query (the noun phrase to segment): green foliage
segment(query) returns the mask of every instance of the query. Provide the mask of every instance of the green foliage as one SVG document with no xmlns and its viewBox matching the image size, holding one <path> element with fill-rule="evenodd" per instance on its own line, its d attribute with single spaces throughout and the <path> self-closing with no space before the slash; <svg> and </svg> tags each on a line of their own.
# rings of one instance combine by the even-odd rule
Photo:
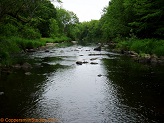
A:
<svg viewBox="0 0 164 123">
<path fill-rule="evenodd" d="M 157 41 L 154 43 L 154 47 L 152 52 L 157 55 L 160 56 L 164 56 L 164 40 L 159 40 L 161 41 Z"/>
<path fill-rule="evenodd" d="M 46 42 L 43 42 L 39 39 L 31 40 L 17 37 L 12 37 L 12 39 L 11 40 L 16 43 L 19 48 L 25 51 L 26 49 L 30 49 L 37 48 L 46 44 Z"/>
<path fill-rule="evenodd" d="M 121 50 L 129 50 L 131 46 L 132 42 L 124 41 L 122 41 L 118 43 L 116 47 L 117 48 Z"/>
<path fill-rule="evenodd" d="M 131 44 L 130 50 L 133 50 L 137 52 L 138 53 L 145 53 L 152 54 L 152 50 L 154 42 L 154 41 L 149 39 L 145 39 L 143 40 L 139 40 L 133 41 L 132 46 Z"/>
<path fill-rule="evenodd" d="M 41 34 L 33 28 L 29 26 L 24 26 L 22 30 L 21 28 L 21 34 L 19 34 L 23 37 L 21 38 L 32 39 L 39 39 L 41 36 Z"/>
<path fill-rule="evenodd" d="M 71 39 L 63 35 L 63 36 L 51 38 L 41 38 L 41 42 L 50 43 L 61 43 L 65 41 L 71 41 Z"/>
<path fill-rule="evenodd" d="M 134 49 L 138 52 L 145 52 L 150 53 L 153 46 L 152 47 L 152 42 L 147 41 L 144 39 L 155 39 L 153 38 L 159 39 L 163 39 L 164 35 L 164 26 L 163 19 L 164 15 L 163 10 L 164 12 L 164 7 L 163 0 L 149 1 L 151 0 L 141 0 L 143 1 L 137 0 L 111 0 L 106 8 L 103 9 L 103 13 L 100 20 L 96 21 L 84 22 L 79 24 L 75 27 L 76 33 L 75 35 L 77 39 L 81 41 L 82 42 L 111 42 L 109 41 L 116 42 L 120 42 L 119 44 L 123 49 L 127 49 L 131 47 L 128 45 L 130 41 L 130 40 L 136 42 L 132 45 L 132 49 Z M 134 41 L 136 39 L 143 39 L 142 43 Z M 123 42 L 119 39 L 124 39 L 129 40 L 127 44 L 127 42 Z M 144 51 L 139 51 L 141 50 L 144 46 Z"/>
<path fill-rule="evenodd" d="M 61 8 L 57 8 L 57 18 L 56 20 L 58 24 L 60 34 L 63 35 L 63 34 L 70 38 L 75 39 L 75 35 L 74 31 L 71 30 L 74 30 L 74 26 L 79 23 L 79 20 L 77 16 L 73 12 L 69 11 L 66 10 Z"/>
<path fill-rule="evenodd" d="M 125 51 L 131 50 L 141 54 L 156 54 L 158 56 L 163 56 L 164 54 L 164 40 L 147 39 L 141 39 L 143 40 L 139 39 L 141 40 L 137 39 L 133 39 L 135 40 L 125 41 L 119 42 L 116 47 L 121 50 L 127 50 Z"/>
<path fill-rule="evenodd" d="M 77 32 L 75 33 L 76 39 L 77 39 L 81 41 L 83 43 L 87 41 L 89 43 L 93 43 L 100 42 L 101 34 L 99 22 L 98 20 L 92 20 L 89 22 L 84 22 L 77 24 L 74 28 L 74 30 Z"/>
<path fill-rule="evenodd" d="M 59 36 L 59 27 L 57 21 L 54 19 L 50 19 L 50 37 L 54 38 L 58 36 Z"/>
<path fill-rule="evenodd" d="M 11 62 L 11 58 L 10 54 L 12 53 L 13 54 L 19 52 L 20 50 L 16 43 L 12 41 L 11 40 L 4 37 L 0 37 L 0 63 L 3 65 L 9 65 Z"/>
<path fill-rule="evenodd" d="M 2 24 L 1 22 L 0 27 L 0 36 L 17 36 L 18 34 L 18 28 L 12 24 L 8 23 L 9 24 Z"/>
</svg>

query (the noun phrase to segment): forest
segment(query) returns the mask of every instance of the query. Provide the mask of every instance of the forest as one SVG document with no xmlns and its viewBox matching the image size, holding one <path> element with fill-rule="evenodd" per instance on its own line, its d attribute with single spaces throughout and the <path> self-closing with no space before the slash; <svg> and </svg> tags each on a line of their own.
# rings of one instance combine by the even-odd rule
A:
<svg viewBox="0 0 164 123">
<path fill-rule="evenodd" d="M 18 53 L 29 49 L 37 48 L 44 45 L 49 42 L 55 43 L 59 43 L 65 41 L 70 42 L 68 41 L 76 40 L 80 42 L 85 44 L 90 43 L 116 43 L 116 48 L 123 50 L 133 50 L 139 53 L 144 53 L 155 54 L 158 56 L 164 56 L 164 21 L 164 4 L 163 0 L 155 0 L 157 1 L 149 0 L 110 0 L 108 6 L 102 8 L 102 14 L 100 20 L 92 20 L 88 22 L 80 22 L 76 14 L 72 12 L 59 7 L 55 7 L 51 0 L 1 0 L 0 5 L 0 66 L 5 65 L 9 65 L 13 63 L 11 58 L 12 54 Z M 58 0 L 55 2 L 63 2 Z"/>
</svg>

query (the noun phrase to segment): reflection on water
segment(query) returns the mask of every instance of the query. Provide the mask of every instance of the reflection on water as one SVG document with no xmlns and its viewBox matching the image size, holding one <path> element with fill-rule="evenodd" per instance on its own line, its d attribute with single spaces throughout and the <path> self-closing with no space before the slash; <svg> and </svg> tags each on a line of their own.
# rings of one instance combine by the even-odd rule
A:
<svg viewBox="0 0 164 123">
<path fill-rule="evenodd" d="M 0 77 L 0 91 L 2 91 L 6 94 L 0 96 L 0 117 L 27 118 L 54 118 L 58 119 L 60 123 L 119 123 L 154 122 L 163 122 L 164 110 L 163 104 L 164 74 L 164 66 L 151 66 L 138 64 L 125 57 L 105 51 L 97 52 L 99 51 L 93 51 L 93 47 L 82 47 L 72 46 L 74 47 L 50 49 L 49 53 L 41 51 L 31 54 L 27 57 L 23 57 L 25 61 L 32 64 L 33 68 L 27 71 L 32 73 L 28 77 L 23 69 L 13 71 L 13 73 L 6 75 L 4 72 Z M 74 64 L 78 61 L 88 61 L 88 64 L 78 65 Z M 89 56 L 88 54 L 100 54 L 100 53 L 108 55 L 93 55 Z M 95 65 L 91 65 L 90 62 L 94 62 L 99 63 Z M 95 60 L 91 61 L 90 58 L 95 58 Z"/>
<path fill-rule="evenodd" d="M 160 122 L 164 121 L 163 117 L 164 115 L 164 108 L 163 104 L 164 104 L 163 100 L 164 96 L 163 97 L 164 87 L 164 76 L 163 78 L 164 72 L 164 67 L 162 66 L 151 66 L 139 64 L 132 61 L 126 57 L 121 57 L 120 59 L 116 59 L 110 60 L 106 59 L 105 58 L 104 63 L 108 72 L 107 76 L 115 87 L 118 92 L 119 92 L 118 95 L 120 103 L 129 107 L 133 110 L 141 115 L 147 122 L 160 121 Z"/>
</svg>

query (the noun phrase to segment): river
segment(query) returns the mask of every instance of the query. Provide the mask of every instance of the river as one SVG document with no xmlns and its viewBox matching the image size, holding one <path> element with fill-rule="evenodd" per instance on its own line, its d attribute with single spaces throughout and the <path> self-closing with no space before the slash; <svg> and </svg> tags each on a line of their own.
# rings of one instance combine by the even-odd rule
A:
<svg viewBox="0 0 164 123">
<path fill-rule="evenodd" d="M 27 62 L 32 65 L 32 69 L 25 70 L 23 69 L 13 69 L 11 74 L 1 73 L 0 78 L 0 91 L 5 93 L 0 96 L 0 118 L 37 118 L 35 119 L 44 118 L 51 118 L 56 119 L 52 122 L 63 123 L 160 123 L 164 122 L 164 72 L 164 66 L 149 65 L 136 63 L 127 57 L 114 53 L 105 50 L 101 51 L 93 51 L 93 46 L 85 47 L 77 45 L 65 48 L 49 48 L 50 52 L 40 51 L 21 56 L 19 58 L 21 62 Z M 86 61 L 89 62 L 78 66 L 75 61 Z M 31 74 L 26 75 L 27 71 Z M 97 64 L 89 64 L 92 62 Z"/>
</svg>

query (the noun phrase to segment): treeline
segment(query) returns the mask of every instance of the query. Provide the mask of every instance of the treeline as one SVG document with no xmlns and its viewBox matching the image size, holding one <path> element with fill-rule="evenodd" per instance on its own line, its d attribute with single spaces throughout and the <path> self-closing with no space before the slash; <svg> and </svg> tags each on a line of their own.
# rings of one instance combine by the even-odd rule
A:
<svg viewBox="0 0 164 123">
<path fill-rule="evenodd" d="M 110 41 L 116 38 L 120 37 L 124 38 L 135 37 L 142 39 L 147 38 L 152 38 L 163 39 L 164 37 L 164 8 L 164 4 L 163 0 L 154 0 L 156 1 L 148 0 L 111 0 L 106 8 L 103 9 L 103 13 L 101 19 L 97 21 L 93 20 L 89 22 L 80 23 L 81 33 L 78 38 L 81 39 L 87 40 L 91 40 Z"/>
<path fill-rule="evenodd" d="M 70 31 L 74 24 L 78 23 L 79 21 L 77 17 L 74 13 L 61 8 L 55 8 L 53 4 L 48 0 L 2 0 L 0 4 L 0 28 L 0 35 L 3 36 L 18 36 L 29 39 L 34 39 L 42 37 L 54 37 L 52 38 L 64 36 L 69 37 L 73 35 Z"/>
<path fill-rule="evenodd" d="M 38 47 L 45 44 L 46 41 L 54 42 L 58 42 L 74 40 L 75 36 L 75 32 L 73 31 L 72 31 L 75 25 L 75 24 L 79 23 L 79 20 L 77 16 L 73 12 L 65 10 L 66 9 L 61 8 L 57 8 L 52 4 L 52 0 L 1 0 L 0 5 L 0 63 L 5 64 L 9 64 L 7 63 L 6 63 L 11 55 L 11 53 L 17 52 L 21 50 L 24 50 L 28 48 L 33 48 Z M 51 40 L 39 40 L 42 38 L 51 38 Z M 62 2 L 59 0 L 55 1 L 58 2 Z"/>
</svg>

